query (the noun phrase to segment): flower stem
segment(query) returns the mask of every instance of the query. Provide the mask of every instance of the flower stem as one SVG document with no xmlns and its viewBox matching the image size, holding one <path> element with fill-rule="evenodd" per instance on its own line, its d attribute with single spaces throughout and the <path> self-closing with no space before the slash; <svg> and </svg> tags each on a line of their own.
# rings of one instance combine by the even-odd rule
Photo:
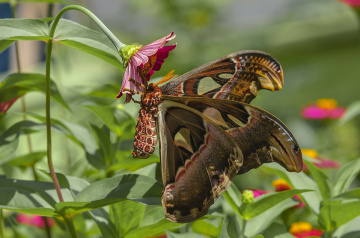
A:
<svg viewBox="0 0 360 238">
<path fill-rule="evenodd" d="M 246 238 L 245 234 L 245 230 L 247 222 L 247 220 L 243 218 L 242 221 L 241 233 L 240 237 L 242 238 Z"/>
<path fill-rule="evenodd" d="M 85 8 L 81 6 L 74 5 L 70 5 L 65 7 L 59 11 L 53 22 L 51 27 L 49 36 L 53 38 L 55 31 L 55 29 L 61 17 L 66 11 L 71 10 L 76 10 L 80 11 L 84 13 L 92 19 L 99 27 L 112 42 L 118 51 L 126 45 L 121 42 L 120 42 L 118 38 L 97 18 L 92 12 Z"/>
<path fill-rule="evenodd" d="M 46 123 L 47 145 L 47 155 L 49 170 L 55 186 L 60 202 L 64 202 L 63 198 L 58 180 L 57 179 L 52 160 L 52 150 L 51 131 L 51 127 L 50 106 L 50 74 L 51 58 L 53 42 L 52 40 L 49 40 L 47 44 L 46 66 Z"/>
</svg>

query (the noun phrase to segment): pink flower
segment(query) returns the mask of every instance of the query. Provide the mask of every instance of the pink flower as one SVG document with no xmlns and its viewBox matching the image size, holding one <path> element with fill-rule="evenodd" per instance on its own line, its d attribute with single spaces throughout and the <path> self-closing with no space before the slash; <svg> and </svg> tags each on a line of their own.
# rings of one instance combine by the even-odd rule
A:
<svg viewBox="0 0 360 238">
<path fill-rule="evenodd" d="M 165 46 L 166 43 L 175 38 L 176 34 L 175 36 L 173 32 L 169 34 L 169 35 L 144 46 L 140 46 L 136 45 L 126 46 L 122 49 L 120 53 L 127 65 L 124 76 L 122 86 L 120 92 L 116 98 L 120 98 L 123 94 L 127 94 L 125 102 L 129 102 L 133 94 L 137 92 L 143 92 L 143 88 L 139 84 L 146 84 L 155 71 L 159 70 L 171 51 L 177 46 L 175 45 Z M 134 81 L 138 83 L 137 86 Z M 133 81 L 129 80 L 132 79 Z"/>
<path fill-rule="evenodd" d="M 290 185 L 283 179 L 279 179 L 272 182 L 272 186 L 274 187 L 276 192 L 287 191 L 285 190 L 290 190 L 292 189 Z M 301 208 L 305 206 L 305 204 L 298 195 L 296 195 L 292 197 L 294 198 L 294 199 L 299 201 L 300 203 L 294 206 L 293 208 Z"/>
<path fill-rule="evenodd" d="M 317 229 L 313 229 L 311 224 L 307 222 L 296 222 L 291 225 L 289 232 L 293 235 L 298 238 L 313 237 L 321 237 L 323 231 Z"/>
<path fill-rule="evenodd" d="M 316 160 L 313 162 L 312 163 L 317 167 L 322 169 L 331 168 L 338 168 L 340 167 L 340 163 L 336 161 L 329 159 L 321 158 L 316 151 L 309 149 L 302 149 L 302 153 L 307 156 Z M 303 170 L 304 172 L 308 172 L 309 171 L 305 163 L 303 165 Z"/>
<path fill-rule="evenodd" d="M 268 191 L 257 189 L 253 190 L 252 191 L 254 195 L 254 198 L 256 198 L 264 194 L 270 193 L 272 191 Z"/>
<path fill-rule="evenodd" d="M 342 117 L 345 113 L 345 108 L 339 107 L 337 106 L 337 102 L 333 99 L 319 99 L 316 103 L 316 104 L 311 105 L 304 108 L 301 113 L 304 118 L 309 119 L 316 119 L 320 120 L 327 119 L 338 119 Z"/>
<path fill-rule="evenodd" d="M 18 214 L 16 217 L 17 222 L 23 224 L 40 228 L 44 228 L 45 226 L 45 220 L 43 219 L 46 219 L 49 226 L 51 227 L 55 225 L 55 223 L 53 219 L 49 218 L 47 218 L 37 215 Z"/>
<path fill-rule="evenodd" d="M 337 0 L 348 5 L 351 7 L 356 8 L 360 8 L 360 0 Z"/>
<path fill-rule="evenodd" d="M 0 105 L 0 115 L 6 113 L 7 111 L 18 98 L 13 98 L 15 99 L 12 99 L 6 102 L 1 102 Z"/>
</svg>

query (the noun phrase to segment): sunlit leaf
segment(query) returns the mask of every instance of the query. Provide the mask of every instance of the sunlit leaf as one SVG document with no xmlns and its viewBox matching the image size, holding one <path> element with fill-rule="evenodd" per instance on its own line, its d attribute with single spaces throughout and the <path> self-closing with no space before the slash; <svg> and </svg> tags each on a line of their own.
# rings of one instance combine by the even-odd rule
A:
<svg viewBox="0 0 360 238">
<path fill-rule="evenodd" d="M 38 91 L 46 94 L 45 81 L 45 75 L 39 74 L 16 73 L 10 75 L 4 80 L 0 86 L 0 102 L 5 102 L 17 97 L 21 96 L 28 92 L 34 91 Z M 50 89 L 51 93 L 50 97 L 55 101 L 63 106 L 69 110 L 71 110 L 61 95 L 55 83 L 52 80 L 50 83 Z"/>
<path fill-rule="evenodd" d="M 360 199 L 360 188 L 356 188 L 356 189 L 342 193 L 332 198 L 335 199 Z"/>
<path fill-rule="evenodd" d="M 242 194 L 240 192 L 237 188 L 235 184 L 231 183 L 229 187 L 226 191 L 222 193 L 222 195 L 226 200 L 235 212 L 237 212 L 240 216 L 240 210 Z"/>
<path fill-rule="evenodd" d="M 216 219 L 214 220 L 216 221 L 211 223 L 211 220 L 205 220 L 201 219 L 199 220 L 195 220 L 197 221 L 191 223 L 191 227 L 194 232 L 198 233 L 203 234 L 209 237 L 219 237 L 221 233 L 221 228 L 222 220 L 220 219 Z"/>
<path fill-rule="evenodd" d="M 114 199 L 120 201 L 127 199 L 147 204 L 160 204 L 160 200 L 162 193 L 163 185 L 154 179 L 149 177 L 144 176 L 135 174 L 128 174 L 116 176 L 98 181 L 93 183 L 80 192 L 75 199 L 75 201 L 80 202 L 98 201 L 99 200 Z"/>
<path fill-rule="evenodd" d="M 15 158 L 15 153 L 18 147 L 19 141 L 18 139 L 12 139 L 8 141 L 2 140 L 0 138 L 0 165 L 1 165 L 7 162 L 13 158 L 14 156 Z"/>
<path fill-rule="evenodd" d="M 316 182 L 318 186 L 323 199 L 324 200 L 328 200 L 331 196 L 331 191 L 330 187 L 328 183 L 328 179 L 326 175 L 319 169 L 310 162 L 306 160 L 304 160 L 304 162 L 307 166 L 308 167 L 311 174 Z"/>
<path fill-rule="evenodd" d="M 347 191 L 353 181 L 360 172 L 360 159 L 356 159 L 356 160 L 351 161 L 343 165 L 339 171 L 337 176 L 335 180 L 336 182 L 334 188 L 335 195 L 336 194 L 343 193 L 343 192 Z"/>
<path fill-rule="evenodd" d="M 50 40 L 49 33 L 49 28 L 46 22 L 40 19 L 0 19 L 0 30 L 1 34 L 0 36 L 0 40 Z"/>
<path fill-rule="evenodd" d="M 154 224 L 138 228 L 138 229 L 132 231 L 125 235 L 125 238 L 132 238 L 145 237 L 149 237 L 158 235 L 166 230 L 167 230 L 181 226 L 182 225 L 184 224 L 179 223 L 174 223 L 165 219 L 163 219 L 158 222 Z"/>
<path fill-rule="evenodd" d="M 23 156 L 16 157 L 9 161 L 9 163 L 11 166 L 15 166 L 28 167 L 33 165 L 39 161 L 46 156 L 47 152 L 46 151 L 42 151 L 40 152 L 34 152 L 27 154 Z"/>
<path fill-rule="evenodd" d="M 124 68 L 120 57 L 115 47 L 112 43 L 108 37 L 98 31 L 93 30 L 77 23 L 66 19 L 61 19 L 58 24 L 54 35 L 55 41 L 75 48 L 81 50 L 85 52 L 93 55 L 113 65 L 119 69 L 124 71 Z"/>
<path fill-rule="evenodd" d="M 318 219 L 319 224 L 321 228 L 327 231 L 332 231 L 349 221 L 356 217 L 360 215 L 360 201 L 343 202 L 339 200 L 333 201 L 326 201 L 320 209 L 320 213 Z"/>
<path fill-rule="evenodd" d="M 295 195 L 306 192 L 310 192 L 312 190 L 302 189 L 292 189 L 290 190 L 285 191 L 269 194 L 264 195 L 258 198 L 262 198 L 260 199 L 251 204 L 244 204 L 240 207 L 240 211 L 244 219 L 248 220 L 257 216 L 261 214 L 275 205 Z"/>
<path fill-rule="evenodd" d="M 339 120 L 340 125 L 341 124 L 344 124 L 349 121 L 360 115 L 360 101 L 357 101 L 351 104 L 347 107 L 345 115 Z"/>
<path fill-rule="evenodd" d="M 8 48 L 14 41 L 10 40 L 0 40 L 0 53 Z"/>
<path fill-rule="evenodd" d="M 114 204 L 110 206 L 110 212 L 109 217 L 112 227 L 114 227 L 119 237 L 123 237 L 128 233 L 133 230 L 137 229 L 140 225 L 145 211 L 145 205 L 130 200 L 127 200 Z"/>
</svg>

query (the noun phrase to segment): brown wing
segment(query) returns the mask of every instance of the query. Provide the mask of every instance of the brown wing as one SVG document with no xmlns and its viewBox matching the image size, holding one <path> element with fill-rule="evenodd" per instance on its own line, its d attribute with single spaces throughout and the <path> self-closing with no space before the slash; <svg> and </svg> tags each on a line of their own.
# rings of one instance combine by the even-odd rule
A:
<svg viewBox="0 0 360 238">
<path fill-rule="evenodd" d="M 297 143 L 291 133 L 280 120 L 263 110 L 246 104 L 227 100 L 165 96 L 166 100 L 159 105 L 158 122 L 163 180 L 165 188 L 162 200 L 164 210 L 168 219 L 175 222 L 191 222 L 206 214 L 209 208 L 220 194 L 226 190 L 235 175 L 259 167 L 262 163 L 277 162 L 290 171 L 301 171 L 302 167 L 301 153 Z"/>
<path fill-rule="evenodd" d="M 257 95 L 258 90 L 262 89 L 266 89 L 274 91 L 282 89 L 283 83 L 283 72 L 281 66 L 278 61 L 268 54 L 260 51 L 240 51 L 215 60 L 197 68 L 169 82 L 161 87 L 163 95 L 179 96 L 202 97 L 225 99 L 248 103 Z"/>
</svg>

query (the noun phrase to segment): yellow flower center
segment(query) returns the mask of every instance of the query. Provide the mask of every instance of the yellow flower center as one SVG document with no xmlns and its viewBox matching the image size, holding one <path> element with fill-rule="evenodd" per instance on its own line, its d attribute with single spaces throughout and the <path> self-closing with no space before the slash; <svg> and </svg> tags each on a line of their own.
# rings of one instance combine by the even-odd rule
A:
<svg viewBox="0 0 360 238">
<path fill-rule="evenodd" d="M 304 232 L 311 231 L 312 229 L 312 225 L 310 223 L 306 222 L 295 222 L 297 223 L 293 223 L 290 228 L 289 232 L 292 234 L 298 234 Z"/>
<path fill-rule="evenodd" d="M 318 153 L 314 150 L 310 149 L 301 149 L 302 153 L 307 156 L 311 158 L 316 158 L 318 157 Z"/>
<path fill-rule="evenodd" d="M 318 99 L 316 103 L 316 104 L 319 108 L 326 109 L 333 109 L 337 107 L 337 105 L 338 105 L 336 100 L 334 99 L 330 99 L 324 98 L 322 99 Z"/>
<path fill-rule="evenodd" d="M 276 187 L 274 188 L 281 186 L 289 186 L 285 180 L 283 179 L 279 179 L 277 180 L 271 182 L 273 183 L 271 183 L 273 187 Z"/>
</svg>

